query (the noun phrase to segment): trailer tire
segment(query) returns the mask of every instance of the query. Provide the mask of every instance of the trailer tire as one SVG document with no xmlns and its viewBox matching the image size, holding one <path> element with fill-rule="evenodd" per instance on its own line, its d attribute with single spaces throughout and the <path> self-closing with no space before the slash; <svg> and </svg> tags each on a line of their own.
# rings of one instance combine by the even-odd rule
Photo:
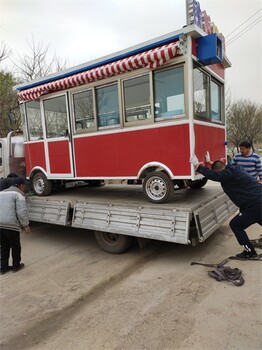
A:
<svg viewBox="0 0 262 350">
<path fill-rule="evenodd" d="M 51 187 L 51 182 L 49 179 L 48 181 L 46 177 L 43 173 L 39 172 L 34 175 L 33 174 L 32 183 L 32 188 L 36 195 L 41 196 L 47 196 L 51 193 L 52 185 Z"/>
<path fill-rule="evenodd" d="M 169 199 L 174 189 L 174 185 L 172 181 L 169 177 L 165 172 L 154 172 L 147 174 L 147 175 L 143 181 L 143 189 L 144 193 L 149 200 L 154 203 L 166 203 Z"/>
<path fill-rule="evenodd" d="M 124 235 L 106 232 L 100 231 L 95 231 L 95 238 L 100 247 L 105 251 L 112 254 L 120 254 L 124 252 L 128 249 L 129 249 L 132 244 L 134 238 L 131 236 Z"/>
<path fill-rule="evenodd" d="M 192 179 L 189 183 L 189 187 L 192 189 L 197 189 L 201 188 L 205 186 L 208 180 L 205 176 L 204 178 L 198 180 L 192 181 Z"/>
</svg>

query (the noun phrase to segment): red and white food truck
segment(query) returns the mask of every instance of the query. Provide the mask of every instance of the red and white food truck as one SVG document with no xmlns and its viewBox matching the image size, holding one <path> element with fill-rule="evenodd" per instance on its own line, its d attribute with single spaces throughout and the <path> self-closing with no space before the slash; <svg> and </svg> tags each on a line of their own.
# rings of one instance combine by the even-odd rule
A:
<svg viewBox="0 0 262 350">
<path fill-rule="evenodd" d="M 197 1 L 192 1 L 188 7 L 188 25 L 178 30 L 122 51 L 16 87 L 21 107 L 24 123 L 24 139 L 27 176 L 32 180 L 34 190 L 39 196 L 51 193 L 52 183 L 81 180 L 88 181 L 115 180 L 142 181 L 145 194 L 151 202 L 158 203 L 166 202 L 173 190 L 187 187 L 199 188 L 205 185 L 206 181 L 200 174 L 196 174 L 194 168 L 189 162 L 190 154 L 195 153 L 201 162 L 208 150 L 213 160 L 226 157 L 225 110 L 225 69 L 231 65 L 225 54 L 225 46 L 223 37 L 204 12 L 199 13 Z"/>
</svg>

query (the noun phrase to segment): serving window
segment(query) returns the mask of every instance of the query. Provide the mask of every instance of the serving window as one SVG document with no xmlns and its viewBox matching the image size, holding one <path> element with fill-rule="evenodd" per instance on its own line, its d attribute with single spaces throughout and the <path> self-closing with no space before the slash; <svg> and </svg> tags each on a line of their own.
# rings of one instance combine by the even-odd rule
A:
<svg viewBox="0 0 262 350">
<path fill-rule="evenodd" d="M 25 105 L 25 111 L 27 120 L 28 132 L 28 136 L 30 141 L 40 140 L 43 139 L 43 130 L 41 117 L 40 106 L 40 102 L 38 101 L 33 101 L 31 102 L 27 102 Z"/>
<path fill-rule="evenodd" d="M 46 137 L 49 138 L 65 137 L 68 132 L 68 126 L 67 111 L 66 98 L 65 95 L 45 100 L 43 101 L 46 127 Z"/>
<path fill-rule="evenodd" d="M 193 75 L 194 97 L 194 115 L 196 119 L 214 122 L 219 123 L 223 122 L 222 107 L 222 93 L 223 85 L 217 81 L 210 75 L 196 67 L 194 70 Z"/>
<path fill-rule="evenodd" d="M 145 75 L 125 80 L 123 83 L 124 106 L 125 118 L 125 122 L 127 123 L 139 121 L 146 121 L 152 119 L 151 107 L 150 100 L 150 88 L 149 75 Z"/>
<path fill-rule="evenodd" d="M 153 81 L 154 85 L 154 106 L 155 120 L 157 121 L 176 118 L 176 117 L 185 115 L 185 106 L 184 83 L 184 69 L 182 66 L 174 68 L 158 71 L 154 73 Z"/>
<path fill-rule="evenodd" d="M 108 86 L 107 86 L 96 89 L 96 105 L 98 124 L 98 128 L 108 128 L 121 126 L 120 125 L 119 104 L 118 99 L 118 84 L 113 84 Z"/>
<path fill-rule="evenodd" d="M 75 128 L 76 132 L 80 132 L 84 130 L 87 131 L 94 130 L 95 128 L 95 118 L 94 111 L 93 94 L 92 90 L 89 90 L 85 91 L 73 94 L 73 106 L 74 114 Z"/>
</svg>

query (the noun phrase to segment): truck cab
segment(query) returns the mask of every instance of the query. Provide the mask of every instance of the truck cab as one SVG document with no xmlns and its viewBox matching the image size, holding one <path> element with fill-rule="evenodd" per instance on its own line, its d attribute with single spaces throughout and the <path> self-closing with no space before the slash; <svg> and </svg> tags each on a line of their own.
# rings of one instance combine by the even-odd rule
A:
<svg viewBox="0 0 262 350">
<path fill-rule="evenodd" d="M 0 138 L 0 178 L 5 178 L 10 172 L 17 174 L 18 176 L 25 177 L 26 175 L 25 165 L 24 148 L 24 140 L 23 135 L 21 131 L 10 131 L 6 138 Z"/>
</svg>

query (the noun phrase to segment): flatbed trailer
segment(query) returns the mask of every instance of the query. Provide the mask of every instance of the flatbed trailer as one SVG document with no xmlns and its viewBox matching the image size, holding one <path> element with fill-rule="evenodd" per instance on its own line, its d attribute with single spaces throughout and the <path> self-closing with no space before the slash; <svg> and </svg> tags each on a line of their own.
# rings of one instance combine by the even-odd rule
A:
<svg viewBox="0 0 262 350">
<path fill-rule="evenodd" d="M 101 248 L 110 253 L 121 253 L 129 248 L 135 236 L 141 244 L 145 238 L 189 245 L 195 245 L 204 241 L 238 209 L 223 192 L 219 186 L 211 184 L 205 188 L 195 190 L 189 189 L 177 191 L 169 203 L 163 204 L 151 204 L 144 198 L 141 186 L 108 185 L 103 187 L 93 188 L 83 187 L 73 188 L 47 197 L 27 196 L 30 221 L 34 221 L 90 230 L 95 231 L 95 237 Z"/>
</svg>

